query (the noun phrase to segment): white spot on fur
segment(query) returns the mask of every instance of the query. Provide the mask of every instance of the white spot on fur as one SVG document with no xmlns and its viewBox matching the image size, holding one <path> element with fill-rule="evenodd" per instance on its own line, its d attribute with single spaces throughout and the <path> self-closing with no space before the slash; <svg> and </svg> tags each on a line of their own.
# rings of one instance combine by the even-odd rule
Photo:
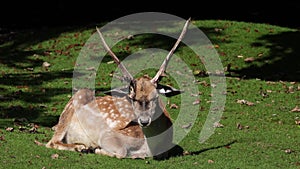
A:
<svg viewBox="0 0 300 169">
<path fill-rule="evenodd" d="M 108 113 L 104 113 L 103 116 L 105 118 L 107 118 L 109 114 Z"/>
<path fill-rule="evenodd" d="M 115 103 L 119 106 L 122 106 L 123 104 L 123 102 L 121 101 L 119 101 Z"/>
<path fill-rule="evenodd" d="M 89 106 L 89 105 L 86 105 L 82 106 L 82 107 L 80 111 L 81 112 L 85 111 L 93 113 L 93 115 L 100 117 L 102 117 L 102 113 L 99 113 L 99 109 L 95 109 L 95 108 Z"/>
<path fill-rule="evenodd" d="M 114 128 L 118 125 L 117 121 L 113 121 L 112 119 L 108 118 L 106 118 L 106 121 L 108 125 L 110 128 Z"/>
</svg>

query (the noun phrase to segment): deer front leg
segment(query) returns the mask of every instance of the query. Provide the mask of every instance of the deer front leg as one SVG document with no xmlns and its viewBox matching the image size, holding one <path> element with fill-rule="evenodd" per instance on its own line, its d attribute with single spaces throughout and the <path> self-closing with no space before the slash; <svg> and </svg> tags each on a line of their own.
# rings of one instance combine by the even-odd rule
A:
<svg viewBox="0 0 300 169">
<path fill-rule="evenodd" d="M 101 149 L 97 149 L 96 148 L 95 153 L 105 155 L 112 156 L 110 157 L 124 158 L 127 156 L 127 150 L 125 144 L 124 146 L 125 140 L 123 140 L 119 137 L 113 133 L 109 132 L 110 133 L 105 134 L 101 141 L 100 146 L 101 144 Z"/>
<path fill-rule="evenodd" d="M 105 155 L 106 156 L 115 157 L 120 159 L 125 158 L 125 156 L 119 155 L 115 153 L 112 153 L 100 148 L 96 148 L 98 149 L 95 149 L 95 154 Z"/>
<path fill-rule="evenodd" d="M 46 145 L 47 148 L 51 148 L 60 150 L 64 150 L 75 151 L 81 152 L 88 149 L 84 144 L 70 144 L 64 143 L 60 141 L 49 141 Z"/>
</svg>

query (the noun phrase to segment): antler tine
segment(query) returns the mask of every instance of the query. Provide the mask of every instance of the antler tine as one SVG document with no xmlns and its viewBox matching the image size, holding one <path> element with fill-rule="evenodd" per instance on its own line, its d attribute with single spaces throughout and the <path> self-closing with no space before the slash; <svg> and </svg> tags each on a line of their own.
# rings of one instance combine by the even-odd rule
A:
<svg viewBox="0 0 300 169">
<path fill-rule="evenodd" d="M 113 59 L 118 66 L 121 70 L 124 76 L 123 80 L 124 80 L 128 82 L 132 81 L 133 79 L 133 77 L 128 71 L 125 67 L 120 61 L 107 44 L 100 30 L 96 27 L 96 29 L 105 48 L 109 54 Z"/>
<path fill-rule="evenodd" d="M 191 19 L 190 17 L 186 22 L 180 35 L 173 47 L 168 54 L 166 58 L 163 62 L 159 70 L 156 75 L 152 78 L 151 82 L 155 84 L 158 80 L 161 75 L 165 72 L 166 68 L 171 57 L 179 44 L 183 38 L 187 30 L 189 23 Z"/>
</svg>

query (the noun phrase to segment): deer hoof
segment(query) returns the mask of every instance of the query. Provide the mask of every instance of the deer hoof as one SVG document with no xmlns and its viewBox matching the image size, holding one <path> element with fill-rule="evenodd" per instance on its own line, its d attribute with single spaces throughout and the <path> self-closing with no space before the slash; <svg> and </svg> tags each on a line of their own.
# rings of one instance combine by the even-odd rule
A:
<svg viewBox="0 0 300 169">
<path fill-rule="evenodd" d="M 75 146 L 75 151 L 82 152 L 86 150 L 88 150 L 85 145 L 80 144 Z"/>
</svg>

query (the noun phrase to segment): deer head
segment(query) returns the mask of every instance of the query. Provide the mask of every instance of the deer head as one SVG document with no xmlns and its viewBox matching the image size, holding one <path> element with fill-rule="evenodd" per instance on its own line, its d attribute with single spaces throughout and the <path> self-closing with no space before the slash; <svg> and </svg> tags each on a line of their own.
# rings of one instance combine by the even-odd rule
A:
<svg viewBox="0 0 300 169">
<path fill-rule="evenodd" d="M 159 82 L 163 76 L 162 76 L 165 72 L 169 61 L 180 42 L 183 38 L 187 30 L 188 25 L 190 21 L 190 17 L 186 22 L 180 35 L 176 42 L 166 57 L 155 76 L 151 79 L 149 76 L 145 75 L 139 78 L 135 79 L 133 77 L 112 51 L 105 41 L 102 34 L 98 28 L 96 28 L 102 42 L 105 48 L 109 54 L 114 60 L 120 69 L 123 74 L 122 80 L 128 82 L 129 85 L 124 88 L 120 88 L 111 90 L 111 92 L 126 94 L 128 98 L 132 104 L 136 118 L 136 120 L 140 126 L 144 127 L 149 126 L 154 119 L 160 115 L 160 113 L 157 113 L 158 108 L 160 108 L 160 112 L 163 113 L 163 108 L 161 108 L 161 101 L 159 98 L 159 94 L 162 94 L 167 97 L 177 95 L 183 92 L 183 91 L 178 90 L 171 87 L 159 84 Z"/>
</svg>

